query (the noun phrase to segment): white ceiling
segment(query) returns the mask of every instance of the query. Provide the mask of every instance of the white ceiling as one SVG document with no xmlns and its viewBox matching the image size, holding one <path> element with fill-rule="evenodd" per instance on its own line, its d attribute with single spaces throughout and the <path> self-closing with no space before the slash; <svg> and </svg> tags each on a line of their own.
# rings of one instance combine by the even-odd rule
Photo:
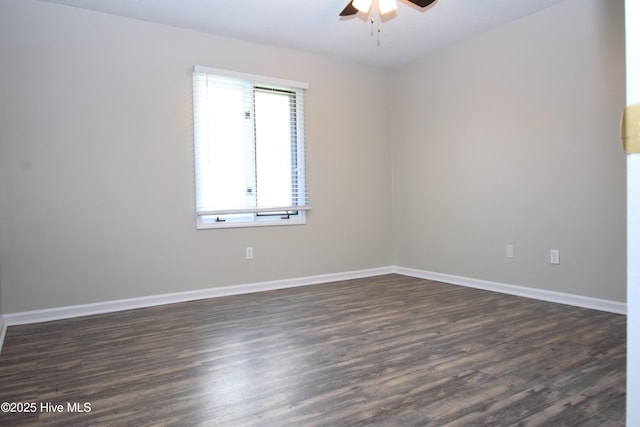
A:
<svg viewBox="0 0 640 427">
<path fill-rule="evenodd" d="M 420 58 L 441 47 L 552 6 L 565 0 L 439 0 L 424 10 L 404 0 L 398 0 L 398 9 L 393 16 L 383 21 L 379 47 L 377 41 L 378 34 L 371 36 L 371 25 L 363 14 L 345 18 L 337 16 L 350 0 L 43 0 L 97 11 L 266 44 L 290 48 L 348 59 L 373 66 L 392 67 Z"/>
</svg>

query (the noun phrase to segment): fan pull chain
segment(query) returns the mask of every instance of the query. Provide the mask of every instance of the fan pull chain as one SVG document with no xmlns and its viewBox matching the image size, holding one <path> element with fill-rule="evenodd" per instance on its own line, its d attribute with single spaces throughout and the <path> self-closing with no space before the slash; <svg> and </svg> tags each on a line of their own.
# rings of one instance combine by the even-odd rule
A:
<svg viewBox="0 0 640 427">
<path fill-rule="evenodd" d="M 378 19 L 378 22 L 376 30 L 377 36 L 377 44 L 378 48 L 381 44 L 380 39 L 380 34 L 382 30 L 382 18 L 378 8 L 377 2 L 373 2 L 371 9 L 370 16 L 370 21 L 371 25 L 370 36 L 373 37 L 374 35 L 374 29 L 376 26 L 376 15 Z"/>
</svg>

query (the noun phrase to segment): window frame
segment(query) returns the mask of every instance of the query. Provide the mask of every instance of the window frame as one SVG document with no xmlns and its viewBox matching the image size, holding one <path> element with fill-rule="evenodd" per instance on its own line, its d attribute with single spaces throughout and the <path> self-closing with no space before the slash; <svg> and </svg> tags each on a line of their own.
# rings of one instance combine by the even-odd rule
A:
<svg viewBox="0 0 640 427">
<path fill-rule="evenodd" d="M 310 87 L 307 83 L 208 67 L 193 66 L 193 125 L 194 137 L 193 146 L 194 150 L 195 204 L 196 229 L 210 229 L 244 227 L 297 225 L 306 224 L 307 211 L 311 209 L 309 205 L 306 184 L 306 165 L 304 123 L 304 91 Z M 199 187 L 205 183 L 199 178 L 199 153 L 203 151 L 199 144 L 209 144 L 204 140 L 199 140 L 197 104 L 200 96 L 197 92 L 196 76 L 203 74 L 216 78 L 235 80 L 250 87 L 251 95 L 251 119 L 255 128 L 255 91 L 265 89 L 290 93 L 294 98 L 295 109 L 293 113 L 295 117 L 291 123 L 295 126 L 290 150 L 292 155 L 296 155 L 296 168 L 291 164 L 292 179 L 297 183 L 291 187 L 298 192 L 295 198 L 300 197 L 301 204 L 265 208 L 257 205 L 238 209 L 204 209 L 200 204 L 199 196 L 200 192 Z M 255 148 L 256 140 L 254 134 L 253 143 Z"/>
</svg>

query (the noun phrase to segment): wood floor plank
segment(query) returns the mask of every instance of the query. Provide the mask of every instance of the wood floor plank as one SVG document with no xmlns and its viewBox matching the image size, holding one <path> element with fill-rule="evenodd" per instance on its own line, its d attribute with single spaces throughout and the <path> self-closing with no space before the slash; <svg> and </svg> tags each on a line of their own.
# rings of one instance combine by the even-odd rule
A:
<svg viewBox="0 0 640 427">
<path fill-rule="evenodd" d="M 0 413 L 0 425 L 23 426 L 129 426 L 351 426 L 356 425 L 419 426 L 623 426 L 625 408 L 626 316 L 534 300 L 397 275 L 379 277 L 182 303 L 8 328 L 0 360 L 0 402 L 35 402 L 38 410 L 32 414 Z M 66 404 L 90 402 L 90 412 L 70 413 Z M 47 402 L 66 406 L 62 413 L 40 410 Z"/>
</svg>

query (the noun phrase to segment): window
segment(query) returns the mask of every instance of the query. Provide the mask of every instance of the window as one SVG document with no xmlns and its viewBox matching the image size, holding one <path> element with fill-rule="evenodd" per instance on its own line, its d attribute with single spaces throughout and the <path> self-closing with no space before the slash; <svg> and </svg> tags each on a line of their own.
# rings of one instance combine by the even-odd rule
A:
<svg viewBox="0 0 640 427">
<path fill-rule="evenodd" d="M 305 224 L 308 209 L 305 170 L 303 95 L 306 84 L 195 66 L 193 74 L 195 176 L 197 228 L 209 228 Z"/>
</svg>

